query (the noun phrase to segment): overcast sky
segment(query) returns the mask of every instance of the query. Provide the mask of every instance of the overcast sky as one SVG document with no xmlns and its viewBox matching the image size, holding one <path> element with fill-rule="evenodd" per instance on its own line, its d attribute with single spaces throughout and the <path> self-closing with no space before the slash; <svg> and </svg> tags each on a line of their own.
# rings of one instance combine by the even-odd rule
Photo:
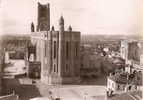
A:
<svg viewBox="0 0 143 100">
<path fill-rule="evenodd" d="M 58 21 L 60 16 L 63 15 L 65 20 L 65 30 L 70 24 L 73 28 L 73 30 L 79 31 L 83 34 L 125 34 L 123 35 L 132 34 L 141 34 L 142 28 L 143 16 L 143 0 L 40 0 L 40 2 L 44 4 L 48 2 L 50 3 L 51 19 L 51 25 L 55 26 L 56 30 L 58 30 Z M 0 6 L 0 33 L 9 33 L 14 34 L 12 33 L 17 33 L 21 34 L 30 32 L 30 23 L 33 21 L 35 25 L 37 21 L 37 1 L 39 0 L 2 0 Z"/>
</svg>

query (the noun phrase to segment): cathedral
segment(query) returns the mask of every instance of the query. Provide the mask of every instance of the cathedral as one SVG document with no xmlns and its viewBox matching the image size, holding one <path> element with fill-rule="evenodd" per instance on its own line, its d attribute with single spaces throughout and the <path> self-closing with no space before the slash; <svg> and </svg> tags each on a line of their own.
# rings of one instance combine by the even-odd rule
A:
<svg viewBox="0 0 143 100">
<path fill-rule="evenodd" d="M 59 30 L 55 30 L 53 25 L 51 28 L 50 23 L 50 5 L 48 4 L 42 4 L 38 3 L 38 14 L 37 23 L 36 29 L 35 26 L 32 22 L 31 27 L 31 42 L 34 47 L 35 45 L 35 53 L 33 57 L 33 61 L 37 61 L 40 62 L 40 67 L 41 65 L 40 71 L 41 69 L 40 77 L 42 82 L 48 84 L 61 84 L 72 83 L 76 83 L 79 81 L 80 77 L 80 32 L 78 31 L 73 31 L 71 26 L 66 30 L 64 27 L 64 18 L 62 15 L 60 18 L 58 24 L 59 22 Z"/>
</svg>

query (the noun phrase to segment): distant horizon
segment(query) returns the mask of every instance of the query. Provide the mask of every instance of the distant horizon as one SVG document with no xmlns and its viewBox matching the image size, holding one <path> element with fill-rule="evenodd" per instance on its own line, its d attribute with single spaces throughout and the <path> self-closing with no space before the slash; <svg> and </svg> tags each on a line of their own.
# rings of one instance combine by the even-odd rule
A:
<svg viewBox="0 0 143 100">
<path fill-rule="evenodd" d="M 81 36 L 87 36 L 85 35 L 91 36 L 95 36 L 93 35 L 98 36 L 135 36 L 140 37 L 140 35 L 134 34 L 81 34 Z M 21 36 L 19 35 L 30 35 L 32 33 L 30 32 L 28 33 L 23 33 L 25 34 L 17 33 L 10 33 L 0 34 L 0 36 L 3 35 L 1 36 L 7 35 L 11 35 L 12 36 L 17 35 Z"/>
</svg>

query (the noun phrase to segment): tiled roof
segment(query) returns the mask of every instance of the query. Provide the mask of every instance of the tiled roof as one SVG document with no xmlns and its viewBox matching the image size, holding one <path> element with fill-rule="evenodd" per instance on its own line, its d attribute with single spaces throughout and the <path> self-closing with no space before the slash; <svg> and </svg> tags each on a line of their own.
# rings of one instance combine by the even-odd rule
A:
<svg viewBox="0 0 143 100">
<path fill-rule="evenodd" d="M 114 81 L 121 84 L 127 84 L 128 83 L 129 84 L 142 85 L 142 78 L 140 77 L 137 81 L 136 76 L 132 78 L 128 76 L 130 75 L 129 74 L 124 72 L 119 72 L 117 73 L 113 74 L 115 75 L 110 75 L 109 78 Z M 140 76 L 142 75 L 137 75 Z"/>
<path fill-rule="evenodd" d="M 117 73 L 114 75 L 110 75 L 109 78 L 114 81 L 118 83 L 125 84 L 127 83 L 127 74 L 123 74 Z"/>
</svg>

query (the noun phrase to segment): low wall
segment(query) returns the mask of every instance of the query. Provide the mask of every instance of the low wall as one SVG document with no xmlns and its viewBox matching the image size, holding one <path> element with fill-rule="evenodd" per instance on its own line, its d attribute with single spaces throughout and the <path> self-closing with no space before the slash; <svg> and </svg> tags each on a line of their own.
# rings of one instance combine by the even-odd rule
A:
<svg viewBox="0 0 143 100">
<path fill-rule="evenodd" d="M 19 99 L 18 95 L 12 94 L 10 95 L 0 96 L 0 100 L 19 100 Z"/>
</svg>

